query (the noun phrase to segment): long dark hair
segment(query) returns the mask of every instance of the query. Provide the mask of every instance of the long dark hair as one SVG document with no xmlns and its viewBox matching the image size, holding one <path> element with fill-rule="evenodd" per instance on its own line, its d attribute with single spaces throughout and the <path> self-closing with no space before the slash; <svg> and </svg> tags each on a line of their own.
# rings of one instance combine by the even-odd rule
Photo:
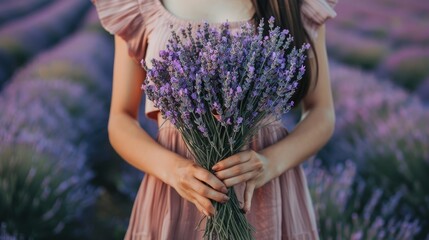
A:
<svg viewBox="0 0 429 240">
<path fill-rule="evenodd" d="M 288 29 L 294 38 L 294 45 L 299 46 L 306 42 L 310 43 L 312 52 L 316 61 L 315 69 L 312 69 L 308 57 L 305 62 L 306 71 L 298 86 L 297 90 L 291 99 L 295 104 L 294 109 L 308 93 L 310 87 L 312 72 L 316 70 L 315 80 L 317 85 L 318 74 L 318 70 L 317 66 L 318 60 L 313 41 L 305 30 L 303 24 L 300 13 L 301 11 L 301 4 L 302 0 L 251 0 L 256 9 L 256 16 L 254 16 L 257 24 L 263 18 L 265 22 L 273 15 L 275 19 L 275 25 L 279 26 L 283 29 Z M 264 30 L 266 35 L 268 32 L 268 24 L 264 24 L 265 28 Z"/>
</svg>

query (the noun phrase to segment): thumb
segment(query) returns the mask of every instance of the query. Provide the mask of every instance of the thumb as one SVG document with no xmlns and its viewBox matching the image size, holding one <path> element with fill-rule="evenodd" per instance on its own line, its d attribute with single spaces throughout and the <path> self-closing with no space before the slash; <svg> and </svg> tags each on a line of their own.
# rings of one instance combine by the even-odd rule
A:
<svg viewBox="0 0 429 240">
<path fill-rule="evenodd" d="M 251 203 L 252 200 L 255 187 L 255 182 L 253 181 L 248 181 L 247 183 L 246 181 L 246 186 L 244 196 L 244 205 L 243 210 L 247 213 L 250 211 Z"/>
</svg>

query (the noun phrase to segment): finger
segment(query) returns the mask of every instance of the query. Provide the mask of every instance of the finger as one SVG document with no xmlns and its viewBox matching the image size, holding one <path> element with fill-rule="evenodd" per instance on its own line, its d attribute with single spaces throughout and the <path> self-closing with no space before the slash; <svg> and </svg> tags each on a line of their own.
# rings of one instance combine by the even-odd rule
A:
<svg viewBox="0 0 429 240">
<path fill-rule="evenodd" d="M 256 177 L 259 173 L 258 171 L 252 171 L 245 173 L 238 176 L 236 176 L 231 178 L 225 179 L 223 181 L 227 187 L 229 187 L 233 186 L 242 182 L 245 182 Z"/>
<path fill-rule="evenodd" d="M 251 203 L 252 200 L 255 187 L 255 182 L 253 181 L 248 181 L 246 184 L 246 186 L 244 196 L 244 205 L 243 210 L 247 213 L 250 211 Z"/>
<path fill-rule="evenodd" d="M 199 212 L 200 212 L 205 215 L 205 216 L 210 217 L 210 215 L 204 208 L 196 199 L 194 196 L 192 203 L 195 205 Z"/>
<path fill-rule="evenodd" d="M 218 202 L 224 203 L 229 200 L 229 198 L 225 193 L 219 192 L 215 190 L 201 182 L 194 178 L 192 179 L 191 179 L 189 184 L 190 184 L 192 190 L 196 192 L 197 194 L 206 198 L 212 199 Z"/>
<path fill-rule="evenodd" d="M 244 151 L 235 154 L 222 160 L 215 164 L 212 168 L 215 171 L 219 171 L 233 166 L 250 160 L 251 156 L 250 151 Z"/>
<path fill-rule="evenodd" d="M 240 151 L 245 151 L 249 149 L 249 145 L 243 145 L 240 149 Z"/>
<path fill-rule="evenodd" d="M 202 208 L 203 213 L 207 216 L 209 217 L 214 216 L 214 215 L 216 211 L 213 205 L 208 198 L 201 196 L 198 192 L 194 192 L 194 197 L 195 199 L 199 204 Z"/>
<path fill-rule="evenodd" d="M 242 163 L 229 168 L 224 169 L 220 171 L 215 172 L 215 175 L 221 180 L 238 176 L 251 171 L 258 171 L 262 168 L 262 164 L 258 161 L 247 161 L 249 162 Z"/>
<path fill-rule="evenodd" d="M 224 183 L 210 172 L 200 167 L 195 172 L 194 174 L 195 178 L 199 179 L 201 181 L 206 183 L 212 187 L 214 189 L 215 189 L 220 192 L 227 193 L 228 191 Z"/>
<path fill-rule="evenodd" d="M 210 214 L 205 210 L 203 206 L 201 206 L 200 202 L 198 202 L 195 198 L 194 203 L 197 208 L 199 212 L 207 216 L 208 217 L 210 217 Z"/>
</svg>

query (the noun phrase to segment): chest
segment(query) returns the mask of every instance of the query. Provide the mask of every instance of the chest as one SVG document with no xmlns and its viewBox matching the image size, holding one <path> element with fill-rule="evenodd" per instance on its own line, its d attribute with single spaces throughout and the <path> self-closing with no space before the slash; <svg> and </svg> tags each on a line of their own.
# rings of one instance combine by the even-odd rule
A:
<svg viewBox="0 0 429 240">
<path fill-rule="evenodd" d="M 198 20 L 205 19 L 210 22 L 221 22 L 228 18 L 230 22 L 231 21 L 236 21 L 247 20 L 252 16 L 254 12 L 254 8 L 253 4 L 251 0 L 159 0 L 163 6 L 166 11 L 175 16 L 179 19 L 188 20 Z"/>
</svg>

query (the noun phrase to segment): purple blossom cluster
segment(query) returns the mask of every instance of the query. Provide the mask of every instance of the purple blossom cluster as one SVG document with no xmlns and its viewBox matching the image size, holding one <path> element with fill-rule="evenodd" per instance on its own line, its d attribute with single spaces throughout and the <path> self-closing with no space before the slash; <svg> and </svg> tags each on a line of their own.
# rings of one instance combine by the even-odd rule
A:
<svg viewBox="0 0 429 240">
<path fill-rule="evenodd" d="M 18 226 L 13 230 L 31 237 L 34 233 L 25 232 L 30 230 L 24 222 L 43 222 L 50 230 L 36 227 L 32 228 L 38 235 L 46 235 L 50 238 L 61 231 L 71 220 L 81 218 L 84 209 L 93 204 L 97 196 L 97 190 L 88 184 L 94 176 L 85 164 L 87 143 L 80 141 L 90 129 L 89 122 L 95 118 L 94 110 L 100 106 L 97 101 L 93 102 L 93 108 L 85 110 L 82 103 L 75 99 L 88 99 L 87 92 L 79 86 L 59 79 L 54 82 L 33 79 L 29 82 L 17 82 L 8 86 L 1 95 L 0 104 L 2 111 L 0 118 L 0 124 L 2 128 L 0 135 L 1 142 L 0 149 L 1 167 L 2 171 L 1 176 L 2 185 L 0 189 L 2 201 L 1 211 L 10 217 L 5 219 L 13 226 Z M 28 212 L 15 212 L 11 210 L 17 208 L 33 210 Z M 23 197 L 10 202 L 15 193 Z M 23 182 L 18 189 L 16 181 Z M 76 112 L 80 112 L 79 116 L 72 116 Z"/>
<path fill-rule="evenodd" d="M 182 39 L 174 30 L 166 50 L 160 51 L 161 60 L 151 59 L 153 68 L 149 70 L 143 59 L 142 65 L 148 73 L 142 88 L 162 113 L 164 118 L 169 119 L 178 129 L 199 129 L 202 134 L 207 137 L 215 135 L 210 130 L 211 119 L 216 119 L 222 127 L 232 128 L 235 133 L 242 129 L 248 129 L 257 125 L 262 118 L 271 114 L 279 115 L 288 111 L 295 103 L 289 101 L 305 71 L 304 61 L 306 56 L 305 52 L 310 46 L 307 44 L 298 49 L 291 46 L 293 38 L 286 30 L 280 31 L 279 27 L 274 28 L 274 19 L 270 18 L 269 23 L 271 31 L 269 36 L 263 36 L 262 32 L 264 24 L 262 20 L 258 28 L 259 34 L 254 34 L 253 25 L 248 23 L 242 26 L 241 32 L 234 35 L 230 33 L 228 21 L 224 23 L 218 31 L 206 22 L 203 27 L 197 27 L 195 39 L 192 35 L 191 24 L 187 29 L 181 28 Z"/>
<path fill-rule="evenodd" d="M 325 169 L 321 164 L 321 160 L 316 158 L 307 162 L 304 169 L 307 176 L 309 186 L 315 208 L 321 238 L 325 239 L 353 239 L 357 240 L 364 239 L 414 239 L 422 229 L 421 222 L 419 219 L 413 219 L 411 215 L 399 219 L 396 212 L 400 209 L 400 202 L 404 197 L 404 191 L 398 191 L 392 195 L 388 194 L 381 188 L 373 188 L 369 186 L 365 179 L 359 178 L 358 172 L 358 168 L 353 160 L 348 159 L 343 163 L 339 163 L 335 165 L 330 169 Z"/>
<path fill-rule="evenodd" d="M 2 72 L 0 82 L 2 84 L 11 76 L 16 69 L 32 57 L 56 43 L 61 39 L 66 36 L 77 27 L 83 12 L 88 9 L 90 5 L 90 1 L 57 1 L 47 7 L 23 18 L 11 22 L 0 28 L 0 72 Z"/>
<path fill-rule="evenodd" d="M 333 64 L 332 73 L 332 90 L 335 103 L 335 110 L 338 117 L 336 123 L 336 129 L 338 133 L 344 136 L 347 132 L 351 132 L 350 128 L 355 132 L 362 132 L 369 122 L 373 122 L 379 119 L 383 121 L 389 117 L 391 113 L 397 112 L 399 108 L 405 106 L 408 102 L 410 96 L 406 91 L 396 86 L 386 79 L 382 80 L 373 74 L 369 74 L 365 72 L 341 65 Z"/>
<path fill-rule="evenodd" d="M 27 237 L 36 235 L 48 239 L 52 239 L 71 228 L 66 225 L 77 219 L 83 219 L 84 210 L 93 205 L 100 190 L 88 184 L 93 177 L 93 173 L 84 165 L 85 159 L 83 148 L 79 149 L 63 140 L 53 141 L 41 138 L 41 143 L 18 141 L 14 144 L 4 143 L 0 146 L 0 158 L 2 159 L 0 171 L 0 180 L 2 184 L 0 188 L 0 199 L 2 203 L 0 209 L 3 217 L 0 221 L 5 223 L 9 234 L 18 235 Z M 52 149 L 51 145 L 56 145 L 58 150 Z"/>
<path fill-rule="evenodd" d="M 429 170 L 429 129 L 427 126 L 427 119 L 429 119 L 429 112 L 415 99 L 410 99 L 410 105 L 402 108 L 397 112 L 392 114 L 384 121 L 377 121 L 368 123 L 362 138 L 354 138 L 352 144 L 346 148 L 350 151 L 351 147 L 355 150 L 354 158 L 358 164 L 361 176 L 369 176 L 387 191 L 395 192 L 400 188 L 405 188 L 404 201 L 409 204 L 412 209 L 410 212 L 420 219 L 426 219 L 429 214 L 429 190 L 425 187 L 427 183 L 427 173 Z M 429 222 L 425 222 L 426 226 Z"/>
<path fill-rule="evenodd" d="M 161 112 L 164 119 L 169 120 L 180 132 L 198 164 L 210 171 L 212 166 L 221 160 L 236 153 L 249 143 L 252 136 L 265 124 L 264 120 L 272 118 L 278 120 L 296 104 L 290 100 L 305 72 L 306 51 L 311 47 L 308 43 L 298 47 L 293 45 L 293 38 L 287 29 L 281 30 L 279 26 L 274 27 L 274 16 L 268 20 L 269 34 L 264 36 L 264 20 L 262 19 L 257 27 L 249 23 L 240 26 L 239 32 L 231 33 L 228 22 L 223 23 L 219 29 L 210 26 L 208 22 L 204 22 L 203 26 L 199 25 L 194 34 L 191 23 L 187 28 L 181 28 L 179 33 L 173 30 L 166 49 L 160 51 L 159 55 L 160 59 L 151 59 L 152 66 L 150 70 L 143 58 L 141 63 L 147 74 L 142 87 L 148 97 Z M 230 200 L 225 204 L 214 203 L 218 213 L 214 218 L 207 221 L 204 235 L 209 238 L 222 239 L 253 239 L 252 228 L 240 211 L 238 200 L 233 191 L 229 191 Z M 228 228 L 231 224 L 236 227 Z"/>
</svg>

